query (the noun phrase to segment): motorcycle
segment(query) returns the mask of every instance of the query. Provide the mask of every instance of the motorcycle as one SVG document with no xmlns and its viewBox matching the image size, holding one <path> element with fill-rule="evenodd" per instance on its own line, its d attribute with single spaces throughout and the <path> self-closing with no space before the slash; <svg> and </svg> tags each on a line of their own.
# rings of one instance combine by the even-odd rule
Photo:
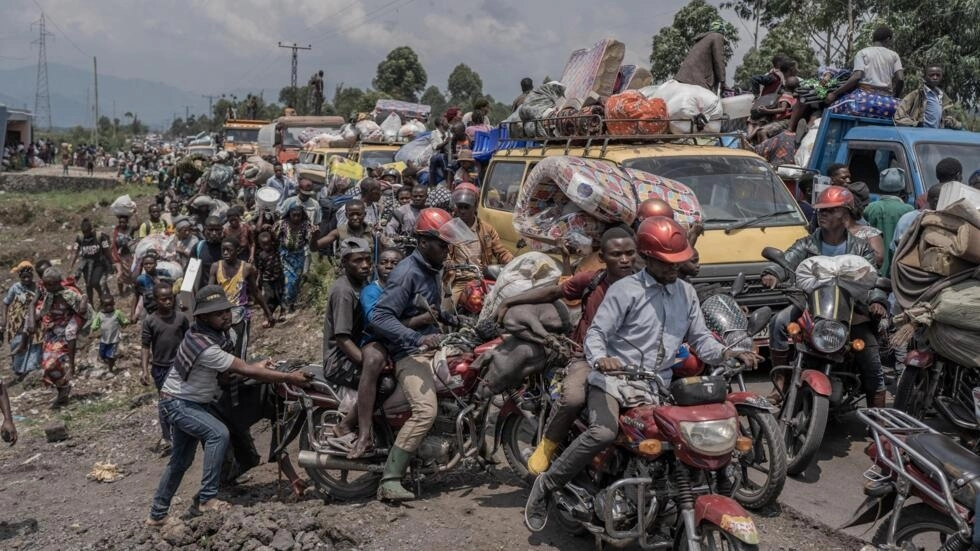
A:
<svg viewBox="0 0 980 551">
<path fill-rule="evenodd" d="M 726 478 L 721 475 L 732 460 L 732 451 L 748 452 L 752 446 L 751 439 L 739 435 L 736 406 L 726 400 L 727 386 L 724 379 L 716 377 L 698 377 L 677 380 L 667 387 L 657 375 L 629 367 L 607 375 L 647 382 L 655 390 L 660 403 L 623 409 L 619 417 L 619 434 L 615 443 L 595 457 L 589 466 L 572 481 L 553 495 L 558 521 L 564 530 L 577 534 L 593 533 L 598 549 L 605 543 L 620 547 L 637 542 L 642 549 L 724 549 L 750 550 L 758 548 L 759 537 L 751 517 L 735 500 L 713 489 Z M 570 438 L 586 429 L 580 419 Z"/>
<path fill-rule="evenodd" d="M 379 381 L 377 402 L 380 406 L 374 417 L 374 453 L 357 460 L 346 459 L 346 452 L 332 445 L 333 427 L 340 422 L 353 402 L 355 393 L 325 380 L 320 366 L 306 366 L 316 376 L 309 390 L 282 384 L 277 385 L 276 391 L 284 403 L 285 414 L 278 433 L 284 435 L 273 454 L 278 453 L 298 436 L 300 450 L 297 459 L 321 492 L 337 499 L 350 500 L 366 498 L 375 495 L 385 460 L 399 428 L 411 417 L 410 403 L 396 383 L 392 368 L 385 369 Z M 464 331 L 445 336 L 436 356 L 435 374 L 438 403 L 437 416 L 433 427 L 422 443 L 411 466 L 409 478 L 419 483 L 427 476 L 460 468 L 485 468 L 493 464 L 492 456 L 496 451 L 499 440 L 489 450 L 484 438 L 494 427 L 495 420 L 490 415 L 491 396 L 481 390 L 481 371 L 473 367 L 474 359 L 492 349 L 499 341 L 476 344 L 473 335 Z M 504 434 L 498 429 L 495 434 Z"/>
<path fill-rule="evenodd" d="M 489 294 L 502 268 L 500 265 L 491 265 L 482 270 L 475 264 L 446 265 L 445 269 L 455 271 L 457 275 L 461 275 L 469 279 L 461 293 L 457 305 L 457 313 L 474 319 L 479 316 L 483 308 L 485 299 Z"/>
<path fill-rule="evenodd" d="M 980 387 L 980 371 L 975 367 L 962 365 L 937 354 L 921 336 L 913 340 L 914 346 L 906 353 L 905 367 L 898 381 L 894 407 L 920 420 L 935 410 L 959 430 L 966 444 L 975 452 L 980 451 L 980 423 L 974 414 L 974 389 Z"/>
<path fill-rule="evenodd" d="M 965 551 L 975 548 L 975 506 L 980 487 L 980 458 L 952 440 L 905 413 L 895 409 L 866 409 L 858 411 L 858 415 L 870 428 L 874 440 L 865 451 L 875 464 L 864 474 L 868 480 L 864 488 L 866 499 L 843 528 L 872 524 L 884 518 L 872 540 L 877 550 L 939 549 L 943 551 Z M 908 498 L 916 498 L 919 502 L 908 504 Z"/>
<path fill-rule="evenodd" d="M 788 324 L 786 330 L 797 352 L 793 365 L 772 367 L 770 374 L 781 397 L 779 423 L 785 439 L 787 459 L 787 473 L 797 475 L 805 470 L 819 449 L 831 410 L 837 416 L 856 410 L 864 393 L 853 353 L 863 350 L 865 344 L 861 339 L 851 339 L 851 327 L 860 321 L 855 315 L 855 308 L 860 301 L 856 298 L 874 288 L 890 291 L 890 280 L 877 277 L 874 267 L 861 257 L 846 255 L 835 257 L 812 257 L 803 261 L 795 272 L 796 286 L 780 286 L 800 314 L 798 318 Z M 780 266 L 789 274 L 794 273 L 778 249 L 767 247 L 761 252 L 763 257 Z M 777 375 L 782 375 L 784 383 L 776 384 Z"/>
</svg>

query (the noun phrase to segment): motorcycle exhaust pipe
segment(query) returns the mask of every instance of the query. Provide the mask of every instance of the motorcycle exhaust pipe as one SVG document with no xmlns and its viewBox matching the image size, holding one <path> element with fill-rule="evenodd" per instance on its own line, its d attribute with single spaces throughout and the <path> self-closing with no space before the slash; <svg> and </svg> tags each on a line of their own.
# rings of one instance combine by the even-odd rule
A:
<svg viewBox="0 0 980 551">
<path fill-rule="evenodd" d="M 383 472 L 383 465 L 358 461 L 332 456 L 328 454 L 307 450 L 300 450 L 297 460 L 300 466 L 305 468 L 326 469 L 357 471 L 365 471 L 379 474 Z"/>
</svg>

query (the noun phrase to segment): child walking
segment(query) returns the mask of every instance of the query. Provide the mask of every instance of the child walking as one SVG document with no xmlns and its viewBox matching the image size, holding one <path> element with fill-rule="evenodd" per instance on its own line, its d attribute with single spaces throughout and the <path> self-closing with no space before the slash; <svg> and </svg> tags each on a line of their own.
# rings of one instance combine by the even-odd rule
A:
<svg viewBox="0 0 980 551">
<path fill-rule="evenodd" d="M 121 339 L 121 328 L 129 324 L 128 320 L 121 310 L 115 307 L 114 298 L 110 295 L 105 295 L 101 302 L 100 312 L 92 319 L 89 332 L 90 336 L 94 331 L 99 331 L 99 357 L 111 370 L 115 367 L 117 347 Z"/>
</svg>

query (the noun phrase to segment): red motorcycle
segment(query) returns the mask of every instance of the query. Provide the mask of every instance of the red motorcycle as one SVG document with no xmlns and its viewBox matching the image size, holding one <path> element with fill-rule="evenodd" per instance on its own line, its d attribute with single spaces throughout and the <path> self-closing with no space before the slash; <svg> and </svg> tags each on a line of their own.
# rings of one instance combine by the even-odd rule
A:
<svg viewBox="0 0 980 551">
<path fill-rule="evenodd" d="M 693 377 L 673 381 L 668 390 L 657 375 L 631 369 L 607 374 L 647 382 L 655 389 L 661 403 L 625 409 L 619 416 L 619 434 L 614 445 L 597 455 L 589 466 L 570 483 L 554 494 L 558 522 L 565 530 L 578 534 L 592 532 L 599 547 L 606 542 L 617 547 L 637 543 L 644 549 L 720 549 L 753 550 L 758 548 L 759 537 L 751 516 L 734 500 L 726 495 L 732 493 L 725 472 L 733 457 L 733 451 L 748 452 L 753 445 L 750 439 L 739 434 L 738 413 L 734 405 L 726 400 L 729 384 L 721 377 Z M 565 445 L 587 428 L 580 419 Z"/>
<path fill-rule="evenodd" d="M 446 270 L 454 270 L 471 278 L 464 287 L 457 304 L 457 310 L 459 314 L 475 318 L 481 313 L 486 299 L 492 289 L 503 266 L 495 265 L 488 266 L 482 271 L 479 266 L 472 264 L 447 265 Z"/>
<path fill-rule="evenodd" d="M 373 453 L 358 460 L 347 459 L 345 451 L 332 445 L 333 429 L 353 404 L 356 392 L 323 380 L 321 366 L 305 366 L 316 377 L 309 390 L 282 384 L 276 386 L 284 412 L 275 432 L 282 436 L 273 455 L 285 448 L 296 436 L 300 438 L 298 461 L 322 493 L 341 500 L 361 499 L 375 495 L 384 463 L 398 430 L 411 416 L 410 403 L 396 383 L 392 368 L 384 372 L 379 381 L 378 409 L 375 413 Z M 447 335 L 436 357 L 435 379 L 438 398 L 438 410 L 435 424 L 420 446 L 408 477 L 419 483 L 424 477 L 458 468 L 482 468 L 493 463 L 490 459 L 497 449 L 489 449 L 484 438 L 497 422 L 490 414 L 491 395 L 481 390 L 482 371 L 473 366 L 475 359 L 498 344 L 499 340 L 475 345 L 473 335 L 462 332 Z M 503 430 L 497 429 L 498 443 Z"/>
<path fill-rule="evenodd" d="M 870 427 L 874 441 L 865 450 L 875 463 L 864 475 L 869 481 L 863 490 L 867 498 L 844 527 L 872 524 L 885 517 L 872 539 L 876 550 L 897 550 L 938 549 L 942 551 L 966 551 L 974 548 L 975 512 L 977 497 L 980 492 L 980 458 L 951 439 L 903 412 L 895 409 L 863 409 L 856 413 Z M 915 497 L 918 501 L 908 505 L 908 499 Z"/>
</svg>

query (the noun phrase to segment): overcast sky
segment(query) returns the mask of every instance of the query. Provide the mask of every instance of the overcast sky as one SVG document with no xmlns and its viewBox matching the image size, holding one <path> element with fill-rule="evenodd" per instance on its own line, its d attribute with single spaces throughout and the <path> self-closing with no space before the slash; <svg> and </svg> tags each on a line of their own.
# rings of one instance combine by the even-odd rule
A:
<svg viewBox="0 0 980 551">
<path fill-rule="evenodd" d="M 674 15 L 688 0 L 564 0 L 560 2 L 537 0 L 195 0 L 1 0 L 0 5 L 0 69 L 35 64 L 37 55 L 31 23 L 39 18 L 39 4 L 48 15 L 48 28 L 56 36 L 48 45 L 48 60 L 87 69 L 93 56 L 98 56 L 100 73 L 124 77 L 164 81 L 191 92 L 218 93 L 238 89 L 264 89 L 267 98 L 289 83 L 290 51 L 275 47 L 278 41 L 312 44 L 312 51 L 299 53 L 299 80 L 302 85 L 316 69 L 325 70 L 327 95 L 331 97 L 336 83 L 368 88 L 380 62 L 390 49 L 407 44 L 415 50 L 428 74 L 428 82 L 445 91 L 447 76 L 458 62 L 466 63 L 483 78 L 485 92 L 506 103 L 519 93 L 519 78 L 530 75 L 537 84 L 546 74 L 558 79 L 570 52 L 610 36 L 627 44 L 625 63 L 648 65 L 652 37 L 660 27 L 669 25 Z M 734 61 L 740 60 L 751 39 L 743 26 L 737 22 L 742 36 Z"/>
</svg>

